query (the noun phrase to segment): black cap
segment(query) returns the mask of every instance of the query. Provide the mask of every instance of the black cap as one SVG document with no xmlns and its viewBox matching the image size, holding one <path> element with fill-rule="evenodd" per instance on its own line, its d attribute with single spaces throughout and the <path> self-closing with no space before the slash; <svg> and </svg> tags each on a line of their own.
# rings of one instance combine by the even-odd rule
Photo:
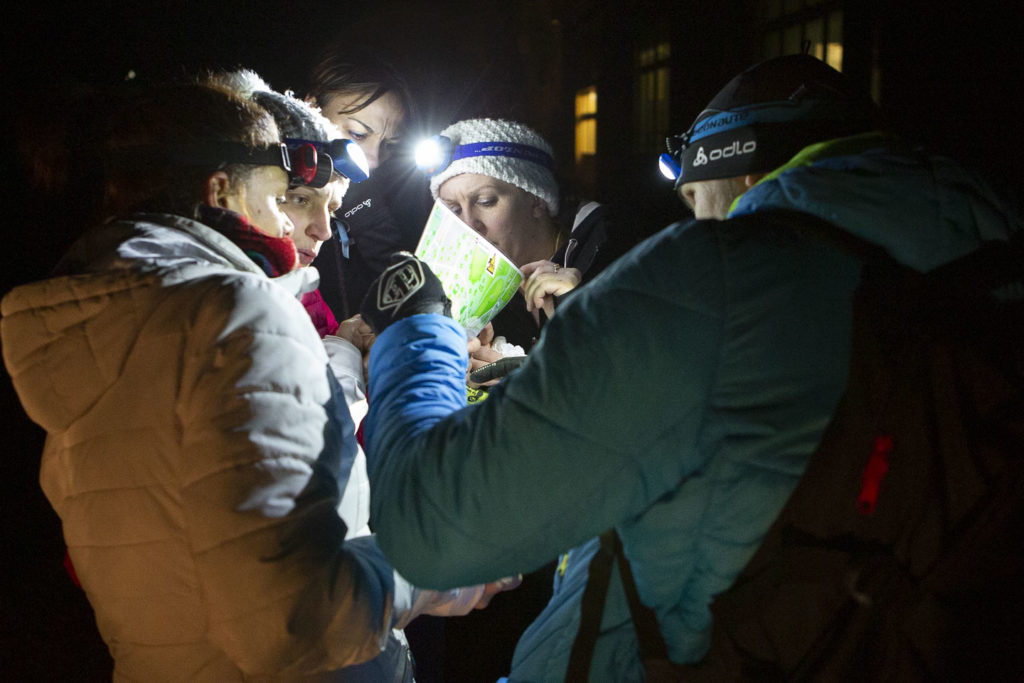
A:
<svg viewBox="0 0 1024 683">
<path fill-rule="evenodd" d="M 685 135 L 669 139 L 669 151 L 680 163 L 681 172 L 676 184 L 770 171 L 784 164 L 801 149 L 813 143 L 872 130 L 878 126 L 877 109 L 872 101 L 853 87 L 845 76 L 821 61 L 807 55 L 791 55 L 766 61 L 749 68 L 732 79 L 710 102 Z"/>
</svg>

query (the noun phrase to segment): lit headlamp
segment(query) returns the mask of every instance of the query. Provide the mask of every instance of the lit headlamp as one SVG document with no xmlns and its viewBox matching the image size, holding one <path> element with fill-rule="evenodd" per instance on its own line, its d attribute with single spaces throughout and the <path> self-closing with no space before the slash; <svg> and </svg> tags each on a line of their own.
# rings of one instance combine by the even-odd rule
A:
<svg viewBox="0 0 1024 683">
<path fill-rule="evenodd" d="M 324 145 L 324 149 L 331 157 L 334 169 L 339 173 L 347 177 L 353 183 L 361 183 L 369 177 L 369 166 L 365 154 L 356 142 L 345 139 L 335 139 Z"/>
<path fill-rule="evenodd" d="M 456 160 L 472 157 L 497 156 L 521 159 L 532 162 L 549 169 L 553 168 L 553 159 L 547 152 L 529 145 L 498 141 L 489 141 L 454 145 L 450 138 L 439 134 L 418 143 L 415 149 L 414 156 L 416 165 L 429 176 L 437 175 Z"/>
<path fill-rule="evenodd" d="M 659 170 L 668 180 L 675 181 L 680 177 L 681 171 L 680 159 L 689 141 L 689 134 L 671 136 L 666 139 L 666 144 L 667 152 L 660 155 L 659 160 Z"/>
<path fill-rule="evenodd" d="M 796 140 L 802 127 L 821 126 L 828 122 L 840 122 L 849 117 L 847 103 L 807 96 L 808 89 L 801 87 L 789 99 L 754 104 L 725 110 L 705 109 L 687 132 L 666 138 L 667 152 L 659 156 L 659 169 L 666 178 L 680 184 L 685 169 L 687 181 L 743 174 L 754 156 L 773 168 L 775 161 L 782 163 L 792 155 L 790 140 Z"/>
<path fill-rule="evenodd" d="M 324 187 L 330 180 L 333 170 L 357 183 L 368 178 L 369 171 L 364 154 L 357 144 L 349 140 L 337 139 L 326 143 L 295 138 L 286 138 L 285 143 L 288 149 L 291 165 L 290 179 L 293 185 L 303 185 L 315 188 Z"/>
</svg>

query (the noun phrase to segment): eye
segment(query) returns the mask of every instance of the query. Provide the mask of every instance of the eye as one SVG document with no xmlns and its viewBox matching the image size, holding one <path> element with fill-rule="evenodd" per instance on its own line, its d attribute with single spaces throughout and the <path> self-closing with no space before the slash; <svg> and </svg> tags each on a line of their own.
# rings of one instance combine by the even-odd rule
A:
<svg viewBox="0 0 1024 683">
<path fill-rule="evenodd" d="M 275 198 L 276 203 L 279 207 L 280 206 L 287 204 L 288 200 L 287 196 L 280 195 L 276 197 Z"/>
<path fill-rule="evenodd" d="M 497 202 L 497 198 L 493 196 L 481 196 L 476 198 L 475 203 L 481 206 L 488 207 L 494 206 Z"/>
<path fill-rule="evenodd" d="M 461 209 L 458 205 L 445 202 L 445 204 L 449 210 L 450 210 L 457 216 L 461 214 Z"/>
<path fill-rule="evenodd" d="M 298 206 L 305 206 L 309 204 L 309 198 L 299 194 L 293 194 L 288 197 L 288 201 L 292 204 Z"/>
<path fill-rule="evenodd" d="M 366 133 L 360 132 L 349 129 L 347 132 L 351 139 L 358 142 L 366 140 L 370 136 Z"/>
</svg>

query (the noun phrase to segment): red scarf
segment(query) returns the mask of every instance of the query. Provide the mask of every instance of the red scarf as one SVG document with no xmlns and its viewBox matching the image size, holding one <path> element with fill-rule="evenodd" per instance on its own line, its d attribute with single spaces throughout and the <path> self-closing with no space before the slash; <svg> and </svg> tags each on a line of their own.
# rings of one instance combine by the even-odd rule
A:
<svg viewBox="0 0 1024 683">
<path fill-rule="evenodd" d="M 271 278 L 293 271 L 298 265 L 298 258 L 295 245 L 290 237 L 276 238 L 259 231 L 241 214 L 219 207 L 201 206 L 200 211 L 200 221 L 221 233 L 239 247 Z"/>
</svg>

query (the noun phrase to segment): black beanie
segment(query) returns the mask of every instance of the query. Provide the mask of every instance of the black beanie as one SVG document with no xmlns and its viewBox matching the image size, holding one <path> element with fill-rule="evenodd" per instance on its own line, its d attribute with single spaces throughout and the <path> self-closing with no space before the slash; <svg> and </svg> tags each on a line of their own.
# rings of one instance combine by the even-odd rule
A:
<svg viewBox="0 0 1024 683">
<path fill-rule="evenodd" d="M 784 164 L 803 148 L 813 143 L 868 131 L 878 127 L 878 117 L 874 103 L 855 89 L 843 75 L 823 62 L 808 55 L 791 55 L 768 60 L 747 69 L 731 80 L 710 102 L 685 135 L 669 139 L 670 154 L 680 162 L 680 174 L 676 184 L 768 172 Z"/>
</svg>

